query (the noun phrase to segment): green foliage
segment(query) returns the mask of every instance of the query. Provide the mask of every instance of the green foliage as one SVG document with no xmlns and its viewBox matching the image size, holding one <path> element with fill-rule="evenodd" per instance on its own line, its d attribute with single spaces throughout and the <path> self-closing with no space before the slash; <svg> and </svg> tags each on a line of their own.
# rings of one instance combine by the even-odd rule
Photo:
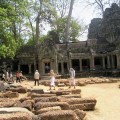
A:
<svg viewBox="0 0 120 120">
<path fill-rule="evenodd" d="M 21 0 L 1 0 L 0 3 L 0 32 L 1 30 L 0 35 L 0 56 L 6 58 L 4 57 L 9 57 L 13 58 L 15 55 L 17 49 L 23 44 L 23 40 L 20 32 L 20 28 L 21 24 L 23 21 L 23 19 L 22 19 L 25 14 L 25 8 L 26 0 L 23 0 L 21 3 Z"/>
<path fill-rule="evenodd" d="M 65 30 L 67 17 L 63 17 L 65 18 L 59 18 L 53 22 L 54 23 L 50 26 L 56 26 L 52 29 L 56 28 L 55 29 L 57 32 L 61 40 L 64 40 L 64 36 L 66 36 L 64 34 Z M 81 27 L 78 21 L 73 18 L 72 17 L 70 26 L 69 39 L 71 41 L 77 41 L 77 36 L 78 38 L 81 28 Z"/>
</svg>

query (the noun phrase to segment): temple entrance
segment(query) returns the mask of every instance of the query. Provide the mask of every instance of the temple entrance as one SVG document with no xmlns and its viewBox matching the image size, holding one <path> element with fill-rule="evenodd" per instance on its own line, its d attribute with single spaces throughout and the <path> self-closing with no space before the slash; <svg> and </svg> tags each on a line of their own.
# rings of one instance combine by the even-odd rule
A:
<svg viewBox="0 0 120 120">
<path fill-rule="evenodd" d="M 50 62 L 45 62 L 44 64 L 45 74 L 50 72 Z"/>
<path fill-rule="evenodd" d="M 24 74 L 28 74 L 29 72 L 29 68 L 27 64 L 26 65 L 22 65 L 20 66 L 21 70 L 23 73 Z"/>
<path fill-rule="evenodd" d="M 68 73 L 68 69 L 67 62 L 64 62 L 63 66 L 64 68 L 64 72 L 65 74 Z"/>
<path fill-rule="evenodd" d="M 72 62 L 72 68 L 74 68 L 77 73 L 78 71 L 79 73 L 80 69 L 79 59 L 73 59 Z"/>
<path fill-rule="evenodd" d="M 90 60 L 88 59 L 82 59 L 82 67 L 83 71 L 91 70 L 90 69 Z"/>
<path fill-rule="evenodd" d="M 58 73 L 62 74 L 61 73 L 62 71 L 61 64 L 61 63 L 58 63 Z"/>
<path fill-rule="evenodd" d="M 102 57 L 95 57 L 94 62 L 95 60 L 94 65 L 95 63 L 95 69 L 98 70 L 102 69 Z"/>
</svg>

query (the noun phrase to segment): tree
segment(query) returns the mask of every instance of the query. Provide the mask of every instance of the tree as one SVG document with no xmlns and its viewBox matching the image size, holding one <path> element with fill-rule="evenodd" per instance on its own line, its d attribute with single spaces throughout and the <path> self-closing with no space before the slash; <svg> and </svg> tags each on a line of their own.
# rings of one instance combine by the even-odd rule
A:
<svg viewBox="0 0 120 120">
<path fill-rule="evenodd" d="M 67 17 L 67 16 L 63 18 L 58 18 L 57 20 L 52 22 L 51 26 L 55 26 L 51 28 L 55 31 L 56 31 L 56 35 L 57 33 L 59 37 L 59 39 L 62 43 L 65 39 L 65 34 L 64 33 L 66 25 Z M 69 36 L 69 40 L 72 41 L 77 41 L 79 34 L 80 36 L 81 26 L 78 21 L 73 18 L 71 18 L 70 27 Z"/>
<path fill-rule="evenodd" d="M 13 58 L 15 55 L 17 48 L 21 45 L 22 41 L 21 41 L 22 39 L 20 35 L 20 26 L 19 26 L 22 22 L 22 18 L 21 18 L 23 15 L 24 9 L 23 11 L 24 7 L 22 7 L 24 3 L 25 3 L 25 0 L 22 2 L 23 4 L 21 4 L 20 0 L 16 1 L 17 0 L 5 0 L 7 1 L 2 0 L 1 2 L 0 0 L 0 28 L 1 32 L 0 37 L 0 56 L 5 57 L 3 58 L 8 57 L 9 57 Z"/>
<path fill-rule="evenodd" d="M 91 6 L 95 6 L 95 11 L 97 9 L 101 16 L 102 14 L 102 17 L 106 8 L 111 6 L 112 3 L 120 4 L 120 1 L 118 0 L 86 0 L 87 4 Z"/>
<path fill-rule="evenodd" d="M 68 39 L 69 35 L 69 31 L 71 18 L 73 6 L 74 4 L 74 0 L 71 0 L 69 11 L 68 16 L 66 23 L 65 36 L 66 48 L 68 60 L 69 60 L 70 55 L 69 50 L 68 42 L 70 41 Z M 68 65 L 68 68 L 70 68 L 70 62 Z"/>
</svg>

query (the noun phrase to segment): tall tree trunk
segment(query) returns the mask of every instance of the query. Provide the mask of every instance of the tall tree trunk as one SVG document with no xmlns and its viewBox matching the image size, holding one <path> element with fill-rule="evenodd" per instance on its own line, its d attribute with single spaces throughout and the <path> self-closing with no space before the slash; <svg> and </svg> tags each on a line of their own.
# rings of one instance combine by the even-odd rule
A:
<svg viewBox="0 0 120 120">
<path fill-rule="evenodd" d="M 71 19 L 72 12 L 74 3 L 74 0 L 71 0 L 70 7 L 67 20 L 65 32 L 65 36 L 66 48 L 68 60 L 69 61 L 68 64 L 68 70 L 70 67 L 70 63 L 69 59 L 70 59 L 69 47 L 68 43 L 69 45 L 69 38 L 68 40 L 69 35 L 69 31 Z"/>
<path fill-rule="evenodd" d="M 42 7 L 42 2 L 44 1 L 40 0 L 39 0 L 40 6 L 38 14 L 36 18 L 36 29 L 35 42 L 35 53 L 36 51 L 35 56 L 35 68 L 36 66 L 35 70 L 36 68 L 37 70 L 39 65 L 37 65 L 38 61 L 39 51 L 39 46 L 38 48 L 40 34 L 40 30 L 39 26 L 40 22 L 40 18 Z"/>
</svg>

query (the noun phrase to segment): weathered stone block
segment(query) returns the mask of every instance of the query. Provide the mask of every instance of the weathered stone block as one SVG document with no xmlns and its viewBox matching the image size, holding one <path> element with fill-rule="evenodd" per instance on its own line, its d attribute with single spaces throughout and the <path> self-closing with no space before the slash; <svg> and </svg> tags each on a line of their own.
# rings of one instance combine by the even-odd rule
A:
<svg viewBox="0 0 120 120">
<path fill-rule="evenodd" d="M 62 110 L 68 110 L 69 108 L 69 104 L 65 102 L 37 102 L 34 107 L 36 109 L 34 110 L 39 110 L 39 109 L 47 107 L 60 106 Z"/>
<path fill-rule="evenodd" d="M 43 108 L 35 112 L 35 114 L 41 114 L 47 112 L 59 110 L 61 110 L 61 107 L 59 106 L 55 106 L 53 107 L 49 107 Z"/>
<path fill-rule="evenodd" d="M 38 118 L 41 118 L 41 120 L 79 120 L 79 119 L 75 113 L 73 111 L 69 110 L 58 110 L 56 111 L 52 111 L 44 113 L 40 115 L 38 115 Z"/>
</svg>

